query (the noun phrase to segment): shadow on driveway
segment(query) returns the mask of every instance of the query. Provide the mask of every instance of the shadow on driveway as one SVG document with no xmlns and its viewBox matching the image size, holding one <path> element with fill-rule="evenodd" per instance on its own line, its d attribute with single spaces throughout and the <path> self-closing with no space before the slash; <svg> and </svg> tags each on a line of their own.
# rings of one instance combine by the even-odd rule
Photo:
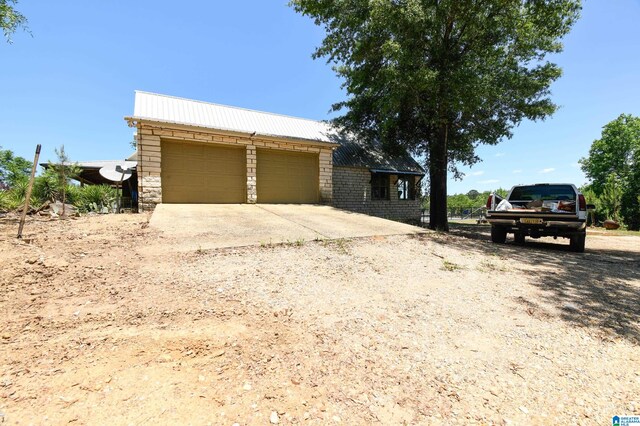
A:
<svg viewBox="0 0 640 426">
<path fill-rule="evenodd" d="M 609 237 L 587 236 L 587 247 L 585 253 L 574 253 L 569 250 L 568 239 L 527 240 L 524 246 L 515 245 L 510 238 L 506 244 L 493 244 L 490 240 L 490 228 L 486 226 L 451 224 L 451 234 L 462 238 L 435 238 L 434 241 L 464 250 L 485 254 L 494 253 L 512 260 L 515 268 L 525 274 L 528 282 L 544 292 L 545 301 L 560 310 L 562 319 L 577 326 L 590 328 L 610 337 L 619 336 L 636 344 L 640 344 L 640 238 L 633 236 Z"/>
</svg>

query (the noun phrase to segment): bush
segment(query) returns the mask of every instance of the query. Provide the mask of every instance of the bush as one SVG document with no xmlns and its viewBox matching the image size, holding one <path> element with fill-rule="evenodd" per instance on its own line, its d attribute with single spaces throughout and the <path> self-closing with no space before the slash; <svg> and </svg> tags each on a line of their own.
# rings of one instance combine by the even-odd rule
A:
<svg viewBox="0 0 640 426">
<path fill-rule="evenodd" d="M 117 198 L 118 191 L 110 186 L 102 184 L 104 185 L 89 185 L 82 187 L 77 187 L 79 190 L 77 194 L 71 195 L 78 198 L 74 204 L 83 212 L 92 211 L 101 212 L 105 207 L 111 210 L 113 204 Z"/>
<path fill-rule="evenodd" d="M 66 192 L 67 203 L 76 206 L 80 212 L 102 212 L 105 208 L 111 213 L 119 191 L 107 185 L 87 185 L 82 187 L 75 185 L 67 185 Z M 61 195 L 56 179 L 52 174 L 45 173 L 36 178 L 30 202 L 30 206 L 35 209 L 39 208 L 46 202 L 60 201 Z M 0 211 L 12 211 L 21 208 L 24 204 L 27 188 L 27 182 L 18 182 L 10 189 L 4 190 L 0 190 Z"/>
<path fill-rule="evenodd" d="M 14 187 L 13 189 L 9 190 L 4 190 L 0 191 L 0 211 L 14 211 L 19 209 L 23 207 L 25 199 L 26 191 L 23 191 L 19 188 Z M 30 207 L 38 209 L 42 205 L 42 201 L 32 195 L 30 202 Z"/>
<path fill-rule="evenodd" d="M 33 190 L 33 195 L 42 202 L 49 201 L 53 202 L 57 199 L 60 193 L 58 179 L 54 172 L 50 169 L 47 169 L 41 176 L 36 177 Z"/>
</svg>

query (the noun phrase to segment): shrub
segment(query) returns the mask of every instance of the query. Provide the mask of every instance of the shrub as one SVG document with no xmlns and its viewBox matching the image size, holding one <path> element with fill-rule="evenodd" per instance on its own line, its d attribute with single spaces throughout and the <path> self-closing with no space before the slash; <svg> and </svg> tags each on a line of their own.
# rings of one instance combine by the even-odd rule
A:
<svg viewBox="0 0 640 426">
<path fill-rule="evenodd" d="M 79 188 L 80 190 L 77 195 L 78 199 L 74 204 L 82 211 L 94 211 L 101 212 L 105 207 L 110 210 L 117 197 L 117 190 L 107 185 L 89 185 Z"/>
</svg>

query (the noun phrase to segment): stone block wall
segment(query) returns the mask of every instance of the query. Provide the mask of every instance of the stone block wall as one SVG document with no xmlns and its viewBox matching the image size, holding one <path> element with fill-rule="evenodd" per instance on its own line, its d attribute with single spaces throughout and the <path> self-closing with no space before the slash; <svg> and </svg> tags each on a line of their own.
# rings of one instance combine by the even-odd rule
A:
<svg viewBox="0 0 640 426">
<path fill-rule="evenodd" d="M 407 221 L 420 219 L 421 211 L 420 200 L 398 200 L 398 193 L 396 185 L 397 175 L 390 175 L 389 200 L 371 200 L 371 172 L 366 168 L 333 166 L 333 205 L 338 208 L 389 219 Z M 420 177 L 415 176 L 416 183 Z"/>
<path fill-rule="evenodd" d="M 251 137 L 240 134 L 225 134 L 200 128 L 191 128 L 166 124 L 142 122 L 138 123 L 137 146 L 139 186 L 139 211 L 149 211 L 162 201 L 161 168 L 161 143 L 162 139 L 177 141 L 220 144 L 241 145 L 246 146 L 247 166 L 247 203 L 258 203 L 256 184 L 257 148 L 274 149 L 314 153 L 319 153 L 319 187 L 320 199 L 323 204 L 331 204 L 333 193 L 332 180 L 333 176 L 332 153 L 334 147 L 330 145 L 278 140 L 258 137 Z"/>
</svg>

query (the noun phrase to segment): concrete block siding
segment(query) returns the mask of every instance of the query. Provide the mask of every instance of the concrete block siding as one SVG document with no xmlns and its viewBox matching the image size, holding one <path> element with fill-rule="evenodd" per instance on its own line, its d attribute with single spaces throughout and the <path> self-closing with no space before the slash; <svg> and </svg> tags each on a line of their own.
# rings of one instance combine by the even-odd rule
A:
<svg viewBox="0 0 640 426">
<path fill-rule="evenodd" d="M 137 146 L 139 186 L 139 210 L 144 211 L 152 211 L 157 204 L 162 202 L 161 165 L 161 140 L 166 139 L 190 142 L 221 144 L 242 145 L 246 146 L 247 182 L 247 190 L 246 203 L 257 203 L 256 174 L 256 148 L 287 150 L 301 152 L 319 153 L 319 188 L 321 203 L 326 204 L 331 204 L 333 195 L 332 180 L 332 145 L 319 144 L 248 137 L 243 135 L 225 134 L 212 130 L 187 128 L 163 123 L 156 123 L 138 122 Z"/>
<path fill-rule="evenodd" d="M 333 166 L 333 205 L 338 208 L 394 220 L 419 220 L 421 213 L 420 200 L 398 200 L 398 192 L 396 187 L 397 175 L 390 175 L 389 200 L 371 200 L 371 173 L 368 168 L 360 167 L 353 167 Z M 415 176 L 416 183 L 420 177 Z"/>
</svg>

